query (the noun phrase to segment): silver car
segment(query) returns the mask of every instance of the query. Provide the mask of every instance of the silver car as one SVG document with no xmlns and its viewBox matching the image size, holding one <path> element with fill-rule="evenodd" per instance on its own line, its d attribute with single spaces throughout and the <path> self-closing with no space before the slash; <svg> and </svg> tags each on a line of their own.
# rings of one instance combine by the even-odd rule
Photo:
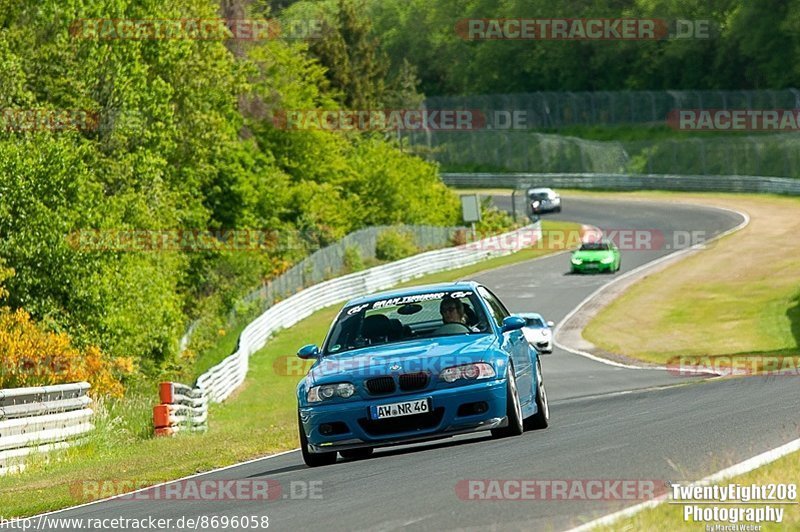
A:
<svg viewBox="0 0 800 532">
<path fill-rule="evenodd" d="M 552 329 L 555 324 L 551 321 L 546 321 L 539 313 L 520 313 L 515 315 L 526 319 L 526 324 L 522 329 L 526 339 L 530 345 L 534 347 L 540 352 L 544 354 L 552 353 L 553 348 Z"/>
<path fill-rule="evenodd" d="M 561 212 L 561 199 L 560 195 L 550 188 L 532 188 L 527 190 L 527 196 L 532 214 L 538 214 L 546 212 Z"/>
</svg>

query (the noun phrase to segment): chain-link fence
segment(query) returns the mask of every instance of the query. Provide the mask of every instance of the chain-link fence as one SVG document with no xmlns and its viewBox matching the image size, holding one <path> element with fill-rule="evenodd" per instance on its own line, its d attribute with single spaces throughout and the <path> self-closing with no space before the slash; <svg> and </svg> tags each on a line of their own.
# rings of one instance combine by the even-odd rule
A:
<svg viewBox="0 0 800 532">
<path fill-rule="evenodd" d="M 676 139 L 645 141 L 591 141 L 570 137 L 518 131 L 511 132 L 481 131 L 482 132 L 440 134 L 435 139 L 440 143 L 420 152 L 443 165 L 446 170 L 557 173 L 564 172 L 587 173 L 642 173 L 704 175 L 755 175 L 785 177 L 800 177 L 800 133 Z"/>
<path fill-rule="evenodd" d="M 427 109 L 449 109 L 472 110 L 472 116 L 482 116 L 474 128 L 464 131 L 432 130 L 404 133 L 404 139 L 416 153 L 442 164 L 446 171 L 462 171 L 614 173 L 652 173 L 698 175 L 751 175 L 800 177 L 800 133 L 734 133 L 723 136 L 711 133 L 664 136 L 660 134 L 658 140 L 598 141 L 536 131 L 537 129 L 569 126 L 630 125 L 667 125 L 667 114 L 676 109 L 800 109 L 800 90 L 789 89 L 780 91 L 697 91 L 565 93 L 543 93 L 429 98 L 426 102 Z"/>
<path fill-rule="evenodd" d="M 404 232 L 412 237 L 417 248 L 421 251 L 449 246 L 453 244 L 456 232 L 461 228 L 453 227 L 400 225 L 402 226 L 373 226 L 350 233 L 336 243 L 315 252 L 288 270 L 249 294 L 242 300 L 247 304 L 258 300 L 262 309 L 270 307 L 277 301 L 296 293 L 302 289 L 347 272 L 346 254 L 350 248 L 357 251 L 362 260 L 368 261 L 376 258 L 376 247 L 379 235 L 388 229 Z"/>
<path fill-rule="evenodd" d="M 542 92 L 530 93 L 429 97 L 424 104 L 429 109 L 443 109 L 480 110 L 496 128 L 503 126 L 495 120 L 508 112 L 524 112 L 523 120 L 526 128 L 555 128 L 584 125 L 609 125 L 663 123 L 669 112 L 675 109 L 793 109 L 800 108 L 800 90 L 794 89 L 779 90 L 726 91 L 718 90 L 692 91 L 608 91 L 586 92 Z"/>
</svg>

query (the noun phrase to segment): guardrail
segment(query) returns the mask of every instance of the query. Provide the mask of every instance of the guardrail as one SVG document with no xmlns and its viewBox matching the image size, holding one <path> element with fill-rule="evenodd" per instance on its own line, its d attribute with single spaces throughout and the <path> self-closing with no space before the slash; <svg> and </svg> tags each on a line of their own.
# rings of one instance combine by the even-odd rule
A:
<svg viewBox="0 0 800 532">
<path fill-rule="evenodd" d="M 541 224 L 537 223 L 521 229 L 459 246 L 421 253 L 401 260 L 319 283 L 301 291 L 273 305 L 247 326 L 240 335 L 237 350 L 198 378 L 194 388 L 174 383 L 170 383 L 181 395 L 196 398 L 204 394 L 210 402 L 222 402 L 244 382 L 249 366 L 249 357 L 264 346 L 269 337 L 280 329 L 289 327 L 320 309 L 365 294 L 381 290 L 426 274 L 467 266 L 490 257 L 506 255 L 535 243 L 541 236 Z M 170 435 L 179 432 L 159 429 L 173 429 L 182 422 L 181 415 L 172 413 L 168 408 L 160 408 L 157 421 L 154 409 L 154 420 L 158 434 Z M 167 424 L 169 420 L 167 416 L 174 416 L 176 424 Z M 172 404 L 162 397 L 162 407 Z M 195 396 L 187 393 L 191 389 Z"/>
<path fill-rule="evenodd" d="M 82 437 L 94 428 L 91 419 L 93 411 L 90 407 L 91 399 L 87 394 L 90 386 L 86 381 L 77 383 L 0 390 L 0 475 L 24 469 L 25 465 L 24 460 L 30 455 L 68 447 L 80 442 Z"/>
<path fill-rule="evenodd" d="M 800 195 L 800 179 L 773 177 L 729 175 L 714 175 L 688 176 L 661 174 L 643 174 L 637 175 L 590 173 L 444 173 L 441 177 L 445 183 L 452 186 L 473 187 L 508 187 L 521 188 L 533 186 L 604 190 L 653 190 L 766 193 L 794 195 Z"/>
</svg>

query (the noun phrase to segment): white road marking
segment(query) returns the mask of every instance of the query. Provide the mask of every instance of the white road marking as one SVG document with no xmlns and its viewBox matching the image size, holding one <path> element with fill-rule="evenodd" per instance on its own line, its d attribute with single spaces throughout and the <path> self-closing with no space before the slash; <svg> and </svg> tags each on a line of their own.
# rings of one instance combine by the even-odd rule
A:
<svg viewBox="0 0 800 532">
<path fill-rule="evenodd" d="M 622 363 L 599 357 L 587 352 L 569 347 L 561 343 L 558 338 L 562 324 L 566 323 L 578 312 L 607 288 L 641 272 L 654 267 L 668 260 L 674 260 L 675 258 L 702 248 L 712 242 L 742 229 L 750 223 L 750 217 L 745 213 L 721 207 L 712 207 L 707 207 L 730 212 L 742 217 L 743 221 L 735 227 L 723 232 L 707 241 L 664 256 L 644 264 L 619 276 L 600 287 L 584 299 L 557 324 L 553 333 L 554 345 L 563 350 L 607 365 L 629 369 L 667 370 L 666 366 L 641 366 Z M 696 372 L 700 374 L 709 374 L 708 370 Z M 687 369 L 681 369 L 685 373 L 692 373 Z"/>
</svg>

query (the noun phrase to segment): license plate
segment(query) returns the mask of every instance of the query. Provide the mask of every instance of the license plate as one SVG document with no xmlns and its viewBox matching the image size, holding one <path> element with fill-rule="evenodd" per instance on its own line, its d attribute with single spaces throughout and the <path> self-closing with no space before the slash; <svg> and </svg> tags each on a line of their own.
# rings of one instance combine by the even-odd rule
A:
<svg viewBox="0 0 800 532">
<path fill-rule="evenodd" d="M 587 269 L 594 269 L 598 268 L 598 264 L 594 263 L 588 263 L 583 266 Z"/>
<path fill-rule="evenodd" d="M 424 399 L 381 405 L 372 405 L 370 408 L 370 415 L 373 420 L 396 417 L 426 413 L 430 411 L 430 403 L 428 398 Z"/>
</svg>

